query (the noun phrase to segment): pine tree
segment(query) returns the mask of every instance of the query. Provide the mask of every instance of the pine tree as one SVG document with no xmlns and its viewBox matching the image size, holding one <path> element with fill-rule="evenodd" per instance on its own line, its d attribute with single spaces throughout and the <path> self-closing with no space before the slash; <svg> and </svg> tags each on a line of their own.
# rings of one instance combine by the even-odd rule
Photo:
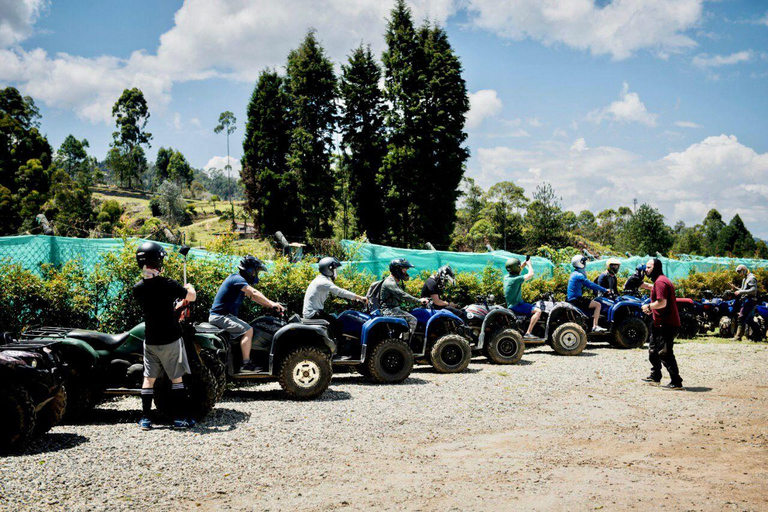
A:
<svg viewBox="0 0 768 512">
<path fill-rule="evenodd" d="M 288 118 L 289 100 L 284 88 L 284 80 L 274 71 L 263 71 L 260 75 L 248 106 L 241 176 L 245 188 L 246 206 L 253 216 L 257 229 L 264 233 L 271 233 L 280 230 L 288 236 L 298 236 L 304 233 L 299 230 L 297 221 L 299 204 L 296 177 L 288 168 L 286 157 L 289 151 L 291 126 Z"/>
<path fill-rule="evenodd" d="M 371 240 L 379 240 L 382 229 L 382 194 L 377 182 L 386 148 L 384 129 L 384 106 L 382 93 L 379 87 L 381 71 L 369 48 L 361 45 L 353 51 L 347 64 L 342 66 L 342 76 L 340 82 L 340 96 L 343 100 L 344 108 L 340 121 L 342 136 L 342 145 L 345 152 L 342 164 L 349 177 L 349 191 L 356 213 L 359 230 L 366 233 Z"/>
<path fill-rule="evenodd" d="M 287 164 L 297 178 L 301 210 L 307 236 L 325 238 L 332 236 L 335 203 L 333 197 L 335 185 L 335 177 L 331 165 L 333 142 L 332 138 L 337 116 L 336 98 L 337 94 L 337 85 L 332 63 L 316 38 L 314 32 L 310 31 L 300 46 L 290 52 L 287 60 L 285 85 L 290 101 L 290 116 L 292 124 L 291 142 Z"/>
</svg>

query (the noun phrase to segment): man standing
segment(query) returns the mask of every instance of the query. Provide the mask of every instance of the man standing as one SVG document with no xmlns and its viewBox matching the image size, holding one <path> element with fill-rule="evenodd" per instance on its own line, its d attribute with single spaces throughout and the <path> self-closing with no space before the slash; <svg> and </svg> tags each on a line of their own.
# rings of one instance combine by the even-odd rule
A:
<svg viewBox="0 0 768 512">
<path fill-rule="evenodd" d="M 663 273 L 662 264 L 659 259 L 649 259 L 646 265 L 646 273 L 654 284 L 643 283 L 641 287 L 651 290 L 651 303 L 642 306 L 644 314 L 653 314 L 653 324 L 651 336 L 649 342 L 649 360 L 651 364 L 651 374 L 642 380 L 646 382 L 660 383 L 662 362 L 669 374 L 671 381 L 665 388 L 672 390 L 683 390 L 682 382 L 673 349 L 674 341 L 680 327 L 680 320 L 677 308 L 674 286 L 671 282 Z"/>
<path fill-rule="evenodd" d="M 748 324 L 754 331 L 755 327 L 751 324 L 757 304 L 756 298 L 758 293 L 756 277 L 744 264 L 737 266 L 736 271 L 743 279 L 741 286 L 735 293 L 743 301 L 738 316 L 738 325 L 736 333 L 733 339 L 740 342 L 746 331 Z M 735 288 L 732 284 L 730 285 Z"/>
</svg>

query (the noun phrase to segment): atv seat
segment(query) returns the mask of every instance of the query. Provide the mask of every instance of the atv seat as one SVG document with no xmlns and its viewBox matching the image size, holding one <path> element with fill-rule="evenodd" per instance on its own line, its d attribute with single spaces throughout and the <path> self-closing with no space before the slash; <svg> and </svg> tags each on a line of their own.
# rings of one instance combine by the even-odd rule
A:
<svg viewBox="0 0 768 512">
<path fill-rule="evenodd" d="M 321 319 L 313 319 L 301 318 L 301 323 L 305 325 L 306 325 L 329 326 L 330 324 L 327 320 Z"/>
<path fill-rule="evenodd" d="M 226 329 L 222 329 L 214 325 L 207 322 L 202 322 L 195 324 L 195 331 L 199 333 L 205 333 L 218 334 L 224 331 Z"/>
<path fill-rule="evenodd" d="M 111 350 L 117 347 L 126 341 L 130 334 L 129 332 L 113 335 L 94 331 L 82 330 L 72 330 L 66 336 L 84 341 L 91 345 L 96 350 Z"/>
</svg>

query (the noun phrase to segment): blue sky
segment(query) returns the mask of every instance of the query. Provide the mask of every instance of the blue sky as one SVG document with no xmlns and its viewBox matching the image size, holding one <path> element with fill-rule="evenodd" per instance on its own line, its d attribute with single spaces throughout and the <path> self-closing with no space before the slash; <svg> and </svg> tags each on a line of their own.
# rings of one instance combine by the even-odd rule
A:
<svg viewBox="0 0 768 512">
<path fill-rule="evenodd" d="M 540 182 L 551 182 L 569 209 L 599 209 L 631 204 L 633 198 L 657 205 L 670 221 L 683 220 L 689 224 L 700 221 L 709 208 L 716 207 L 728 218 L 739 212 L 756 235 L 768 238 L 768 1 L 624 0 L 620 2 L 577 0 L 416 0 L 410 3 L 418 20 L 428 17 L 444 25 L 463 64 L 472 102 L 468 123 L 470 157 L 467 174 L 486 187 L 499 180 L 511 180 L 532 192 Z M 224 165 L 225 137 L 212 133 L 220 111 L 232 110 L 240 122 L 231 147 L 234 158 L 240 157 L 246 106 L 259 71 L 267 67 L 280 67 L 309 27 L 315 28 L 333 60 L 338 63 L 362 40 L 379 53 L 383 48 L 384 21 L 391 6 L 377 0 L 262 0 L 112 1 L 0 0 L 0 85 L 13 85 L 35 98 L 43 114 L 42 127 L 55 147 L 70 133 L 90 141 L 92 155 L 104 158 L 113 128 L 109 110 L 124 87 L 139 86 L 147 96 L 152 114 L 148 127 L 154 136 L 151 159 L 160 145 L 180 149 L 196 167 Z"/>
</svg>

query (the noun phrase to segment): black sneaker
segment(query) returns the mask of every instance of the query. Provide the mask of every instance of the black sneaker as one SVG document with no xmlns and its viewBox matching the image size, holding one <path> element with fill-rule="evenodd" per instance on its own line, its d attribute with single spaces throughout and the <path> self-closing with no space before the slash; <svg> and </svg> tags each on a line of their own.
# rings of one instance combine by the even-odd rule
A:
<svg viewBox="0 0 768 512">
<path fill-rule="evenodd" d="M 258 373 L 262 371 L 262 369 L 256 365 L 253 361 L 249 361 L 241 366 L 238 373 L 243 374 L 251 374 Z"/>
<path fill-rule="evenodd" d="M 671 390 L 684 390 L 683 384 L 679 383 L 675 383 L 671 382 L 665 386 L 663 386 L 664 389 Z"/>
<path fill-rule="evenodd" d="M 658 379 L 653 377 L 654 376 L 650 375 L 646 377 L 641 379 L 644 382 L 659 384 L 661 379 L 659 377 Z"/>
</svg>

